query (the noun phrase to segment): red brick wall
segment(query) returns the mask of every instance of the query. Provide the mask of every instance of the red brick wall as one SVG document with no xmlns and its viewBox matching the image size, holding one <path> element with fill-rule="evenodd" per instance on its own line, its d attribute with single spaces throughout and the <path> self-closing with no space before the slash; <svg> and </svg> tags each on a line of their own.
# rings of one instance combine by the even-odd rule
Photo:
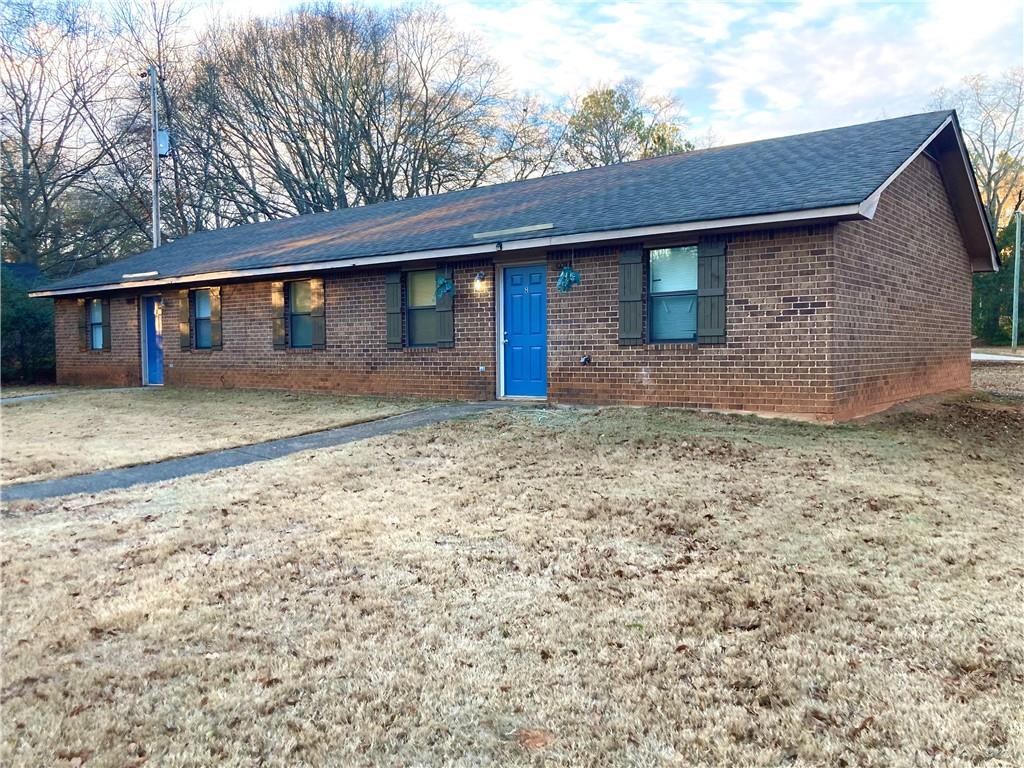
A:
<svg viewBox="0 0 1024 768">
<path fill-rule="evenodd" d="M 566 295 L 555 290 L 558 272 L 570 259 L 569 252 L 549 252 L 548 354 L 549 397 L 554 402 L 656 404 L 797 414 L 828 420 L 868 413 L 903 399 L 969 385 L 970 266 L 938 172 L 930 160 L 922 156 L 883 194 L 874 220 L 729 234 L 726 278 L 727 341 L 720 345 L 668 344 L 618 345 L 618 247 L 604 246 L 577 251 L 570 257 L 583 280 Z M 455 265 L 455 348 L 387 349 L 384 268 L 335 273 L 325 277 L 326 348 L 322 350 L 273 350 L 269 282 L 230 283 L 222 287 L 223 350 L 181 351 L 178 339 L 177 291 L 165 292 L 165 382 L 170 385 L 283 388 L 488 400 L 495 395 L 495 269 L 487 259 Z M 139 384 L 138 310 L 135 300 L 116 295 L 111 302 L 112 349 L 108 352 L 78 351 L 78 310 L 74 300 L 57 300 L 58 379 L 66 383 Z M 472 279 L 481 269 L 486 274 L 486 290 L 475 292 Z M 583 354 L 592 357 L 590 366 L 578 364 Z"/>
<path fill-rule="evenodd" d="M 831 227 L 751 233 L 731 239 L 727 277 L 729 338 L 726 345 L 699 348 L 691 344 L 662 344 L 628 348 L 617 345 L 617 251 L 606 248 L 574 256 L 584 281 L 567 295 L 556 292 L 555 281 L 565 258 L 553 252 L 549 257 L 549 395 L 553 401 L 651 403 L 806 414 L 827 419 L 831 409 L 825 351 L 830 301 Z M 182 352 L 178 342 L 176 292 L 167 293 L 165 308 L 165 378 L 172 385 L 317 389 L 359 393 L 397 394 L 489 400 L 495 393 L 495 267 L 484 260 L 457 265 L 455 311 L 456 343 L 454 349 L 387 349 L 383 270 L 329 276 L 325 279 L 326 345 L 325 350 L 274 350 L 271 343 L 270 282 L 231 284 L 222 287 L 223 350 Z M 472 280 L 481 269 L 486 274 L 486 290 L 476 293 Z M 582 353 L 592 355 L 593 363 L 585 368 L 577 364 Z M 774 278 L 766 280 L 767 265 L 774 266 Z"/>
<path fill-rule="evenodd" d="M 815 226 L 745 233 L 729 236 L 726 260 L 727 343 L 720 345 L 673 344 L 618 345 L 618 250 L 612 247 L 574 254 L 573 261 L 582 281 L 567 294 L 558 293 L 554 283 L 569 254 L 552 254 L 549 259 L 549 397 L 560 402 L 653 404 L 800 414 L 829 419 L 832 410 L 830 346 L 834 298 L 832 226 Z M 592 356 L 591 365 L 579 365 L 582 355 Z"/>
<path fill-rule="evenodd" d="M 111 339 L 110 350 L 79 350 L 79 330 L 81 311 L 75 298 L 55 299 L 54 314 L 57 369 L 57 383 L 62 384 L 80 384 L 114 386 L 137 386 L 141 384 L 139 325 L 139 309 L 136 297 L 121 294 L 110 297 L 110 319 Z"/>
<path fill-rule="evenodd" d="M 177 291 L 165 293 L 165 378 L 166 384 L 219 387 L 287 388 L 477 400 L 493 398 L 495 392 L 493 267 L 485 262 L 460 263 L 455 270 L 455 348 L 425 348 L 387 349 L 384 270 L 349 272 L 325 277 L 326 349 L 303 349 L 274 350 L 272 341 L 271 282 L 225 284 L 221 289 L 223 349 L 182 351 L 179 343 Z M 487 276 L 486 291 L 474 291 L 473 277 L 482 269 Z"/>
<path fill-rule="evenodd" d="M 894 403 L 932 393 L 970 387 L 971 270 L 968 256 L 936 164 L 922 154 L 883 192 L 873 221 L 842 223 L 836 228 L 836 318 L 835 353 L 836 417 L 842 419 L 880 410 Z"/>
</svg>

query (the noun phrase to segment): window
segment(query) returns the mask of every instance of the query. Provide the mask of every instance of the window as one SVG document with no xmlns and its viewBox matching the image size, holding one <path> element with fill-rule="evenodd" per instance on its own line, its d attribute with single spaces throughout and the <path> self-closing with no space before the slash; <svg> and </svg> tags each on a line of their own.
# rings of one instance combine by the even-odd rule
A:
<svg viewBox="0 0 1024 768">
<path fill-rule="evenodd" d="M 195 331 L 195 339 L 194 343 L 196 349 L 212 349 L 212 309 L 210 292 L 207 288 L 193 291 L 193 300 Z"/>
<path fill-rule="evenodd" d="M 650 342 L 681 341 L 696 340 L 697 331 L 697 276 L 698 250 L 696 246 L 681 247 L 650 250 L 649 321 Z"/>
<path fill-rule="evenodd" d="M 272 341 L 274 349 L 283 350 L 290 348 L 308 350 L 326 349 L 326 326 L 324 281 L 321 277 L 304 280 L 287 282 L 275 281 L 271 283 L 271 301 Z M 212 295 L 214 301 L 214 344 L 218 343 L 220 336 L 219 322 L 220 318 L 216 289 Z"/>
<path fill-rule="evenodd" d="M 436 300 L 437 282 L 434 270 L 408 272 L 406 276 L 408 346 L 430 346 L 437 344 L 438 334 L 438 314 L 436 310 Z"/>
<path fill-rule="evenodd" d="M 89 343 L 89 348 L 93 350 L 102 350 L 104 346 L 103 305 L 103 299 L 90 299 L 88 309 Z"/>
<path fill-rule="evenodd" d="M 311 348 L 313 344 L 312 293 L 311 281 L 306 280 L 288 283 L 289 320 L 289 345 L 293 348 Z"/>
</svg>

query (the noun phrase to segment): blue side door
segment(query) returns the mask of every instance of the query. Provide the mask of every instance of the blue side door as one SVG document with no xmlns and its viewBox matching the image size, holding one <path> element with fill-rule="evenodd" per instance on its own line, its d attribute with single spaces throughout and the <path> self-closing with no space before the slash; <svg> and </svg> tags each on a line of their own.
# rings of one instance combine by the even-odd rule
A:
<svg viewBox="0 0 1024 768">
<path fill-rule="evenodd" d="M 155 385 L 163 384 L 164 374 L 162 320 L 162 301 L 160 297 L 147 295 L 144 299 L 144 314 L 146 353 L 146 369 L 147 375 L 146 384 Z"/>
<path fill-rule="evenodd" d="M 547 359 L 546 264 L 517 267 L 505 267 L 504 272 L 503 298 L 504 308 L 504 335 L 503 339 L 504 357 L 504 395 L 509 396 L 521 396 L 544 397 L 547 393 Z"/>
</svg>

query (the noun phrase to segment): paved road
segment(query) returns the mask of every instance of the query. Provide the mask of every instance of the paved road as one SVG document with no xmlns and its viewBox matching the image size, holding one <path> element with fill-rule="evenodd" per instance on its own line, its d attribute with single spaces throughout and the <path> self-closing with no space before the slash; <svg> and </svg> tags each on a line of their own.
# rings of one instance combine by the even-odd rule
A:
<svg viewBox="0 0 1024 768">
<path fill-rule="evenodd" d="M 1019 356 L 978 352 L 971 352 L 971 358 L 972 362 L 987 362 L 1024 364 L 1024 356 Z"/>
<path fill-rule="evenodd" d="M 368 422 L 304 435 L 273 440 L 257 444 L 146 464 L 50 480 L 7 485 L 0 490 L 3 501 L 35 500 L 78 493 L 93 493 L 168 480 L 277 458 L 307 450 L 330 447 L 467 416 L 502 407 L 522 407 L 511 402 L 462 403 L 434 406 Z"/>
</svg>

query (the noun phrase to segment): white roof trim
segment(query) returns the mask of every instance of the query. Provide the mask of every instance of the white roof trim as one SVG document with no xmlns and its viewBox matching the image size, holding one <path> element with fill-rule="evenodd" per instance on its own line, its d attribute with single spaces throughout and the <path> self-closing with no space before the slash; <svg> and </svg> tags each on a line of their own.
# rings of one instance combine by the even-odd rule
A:
<svg viewBox="0 0 1024 768">
<path fill-rule="evenodd" d="M 858 204 L 703 221 L 571 234 L 458 247 L 279 266 L 220 271 L 148 280 L 135 280 L 66 289 L 29 292 L 31 297 L 53 297 L 171 285 L 194 284 L 257 277 L 308 274 L 338 269 L 422 260 L 451 258 L 538 248 L 549 248 L 594 242 L 649 237 L 661 235 L 790 223 L 806 223 L 844 218 L 864 218 Z"/>
<path fill-rule="evenodd" d="M 932 132 L 910 156 L 870 195 L 862 202 L 860 208 L 863 215 L 870 219 L 873 218 L 881 195 L 884 191 L 931 143 L 952 121 L 952 115 L 950 115 Z"/>
</svg>

